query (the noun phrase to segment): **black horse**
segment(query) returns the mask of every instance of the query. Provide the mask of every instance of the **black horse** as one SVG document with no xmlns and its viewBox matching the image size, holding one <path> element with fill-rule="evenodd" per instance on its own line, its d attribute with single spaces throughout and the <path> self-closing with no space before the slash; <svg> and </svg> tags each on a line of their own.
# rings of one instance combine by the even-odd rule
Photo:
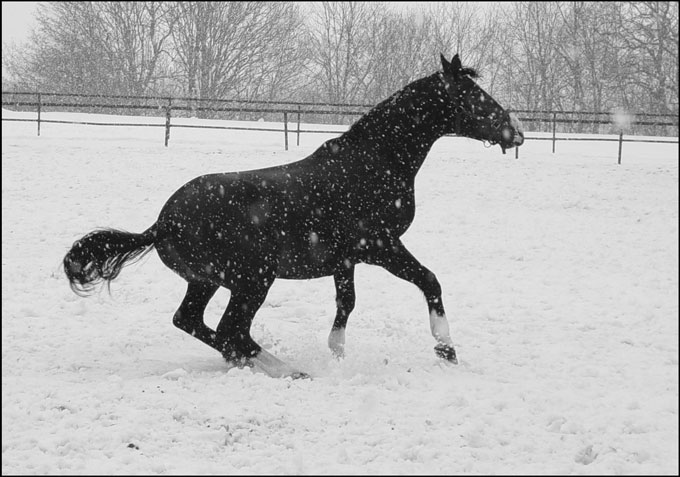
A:
<svg viewBox="0 0 680 477">
<path fill-rule="evenodd" d="M 450 62 L 441 56 L 443 70 L 413 82 L 373 108 L 341 136 L 327 141 L 306 159 L 280 166 L 248 171 L 204 175 L 191 180 L 172 195 L 163 208 L 156 223 L 140 235 L 112 229 L 96 230 L 75 242 L 64 258 L 64 271 L 75 293 L 88 293 L 98 283 L 115 279 L 125 264 L 133 262 L 155 247 L 163 263 L 188 282 L 187 292 L 173 319 L 174 325 L 219 351 L 229 363 L 259 367 L 271 376 L 306 377 L 261 348 L 250 336 L 251 323 L 276 278 L 307 279 L 333 275 L 337 294 L 337 313 L 327 342 L 335 356 L 343 356 L 347 320 L 355 305 L 354 272 L 356 263 L 376 264 L 417 286 L 425 295 L 437 355 L 451 362 L 457 362 L 437 278 L 408 251 L 400 239 L 415 218 L 414 179 L 434 141 L 446 134 L 454 134 L 500 145 L 503 150 L 523 144 L 523 134 L 518 121 L 475 83 L 476 71 L 462 67 L 458 54 Z M 204 309 L 220 286 L 231 290 L 230 301 L 215 331 L 204 324 Z"/>
</svg>

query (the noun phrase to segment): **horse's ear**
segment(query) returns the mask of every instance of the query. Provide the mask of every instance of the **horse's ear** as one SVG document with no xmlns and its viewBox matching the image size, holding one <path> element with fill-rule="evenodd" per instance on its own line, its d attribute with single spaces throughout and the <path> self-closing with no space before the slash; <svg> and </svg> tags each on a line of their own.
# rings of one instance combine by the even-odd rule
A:
<svg viewBox="0 0 680 477">
<path fill-rule="evenodd" d="M 444 56 L 440 54 L 443 70 L 446 75 L 453 77 L 458 77 L 462 67 L 460 59 L 457 53 L 454 57 L 451 62 L 447 61 Z"/>
<path fill-rule="evenodd" d="M 462 64 L 458 54 L 455 54 L 453 58 L 452 59 L 451 64 L 453 71 L 458 72 L 462 69 Z"/>
<path fill-rule="evenodd" d="M 443 71 L 446 73 L 450 73 L 451 71 L 451 63 L 447 61 L 443 54 L 440 53 L 441 60 Z"/>
</svg>

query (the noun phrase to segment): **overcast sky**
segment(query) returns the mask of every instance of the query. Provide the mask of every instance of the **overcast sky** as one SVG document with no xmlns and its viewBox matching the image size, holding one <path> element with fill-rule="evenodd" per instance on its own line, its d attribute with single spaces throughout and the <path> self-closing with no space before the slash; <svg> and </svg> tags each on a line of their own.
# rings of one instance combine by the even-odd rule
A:
<svg viewBox="0 0 680 477">
<path fill-rule="evenodd" d="M 2 1 L 2 43 L 14 41 L 22 41 L 26 39 L 30 30 L 34 25 L 34 12 L 39 2 L 35 2 L 25 1 L 21 2 L 13 1 Z"/>
</svg>

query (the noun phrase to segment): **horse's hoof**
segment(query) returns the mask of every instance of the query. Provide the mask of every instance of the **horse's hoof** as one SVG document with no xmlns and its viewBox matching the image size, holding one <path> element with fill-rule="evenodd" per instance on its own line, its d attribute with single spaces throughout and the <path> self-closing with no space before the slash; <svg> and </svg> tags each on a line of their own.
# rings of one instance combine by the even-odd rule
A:
<svg viewBox="0 0 680 477">
<path fill-rule="evenodd" d="M 457 359 L 455 350 L 453 346 L 447 345 L 440 343 L 435 346 L 434 349 L 437 356 L 450 362 L 454 364 L 459 364 Z"/>
</svg>

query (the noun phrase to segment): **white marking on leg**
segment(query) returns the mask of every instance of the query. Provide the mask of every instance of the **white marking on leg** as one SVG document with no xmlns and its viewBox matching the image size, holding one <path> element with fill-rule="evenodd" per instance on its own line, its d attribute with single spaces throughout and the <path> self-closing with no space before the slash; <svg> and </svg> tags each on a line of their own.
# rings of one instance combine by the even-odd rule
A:
<svg viewBox="0 0 680 477">
<path fill-rule="evenodd" d="M 280 360 L 270 353 L 263 349 L 259 353 L 250 359 L 252 363 L 271 377 L 277 378 L 286 377 L 304 374 Z"/>
<path fill-rule="evenodd" d="M 339 329 L 332 329 L 329 335 L 328 340 L 328 345 L 330 349 L 334 356 L 339 357 L 344 357 L 345 335 L 345 328 Z"/>
<path fill-rule="evenodd" d="M 445 314 L 440 315 L 433 311 L 430 314 L 430 324 L 431 332 L 433 336 L 438 342 L 449 346 L 453 346 L 450 334 L 448 321 Z"/>
</svg>

